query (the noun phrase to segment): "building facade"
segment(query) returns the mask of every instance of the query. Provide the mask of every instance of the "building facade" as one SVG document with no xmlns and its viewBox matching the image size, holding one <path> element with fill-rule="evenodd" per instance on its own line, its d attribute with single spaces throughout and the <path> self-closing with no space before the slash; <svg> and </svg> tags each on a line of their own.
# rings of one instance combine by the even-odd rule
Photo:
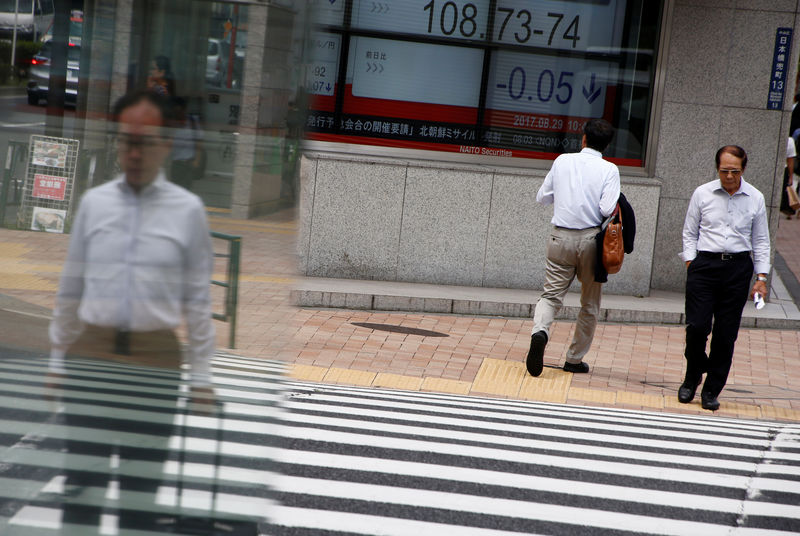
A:
<svg viewBox="0 0 800 536">
<path fill-rule="evenodd" d="M 112 128 L 108 123 L 108 113 L 114 101 L 126 92 L 151 85 L 153 69 L 158 67 L 169 82 L 163 84 L 169 96 L 184 102 L 192 134 L 180 134 L 181 126 L 175 126 L 175 134 L 194 140 L 202 162 L 188 187 L 203 198 L 207 205 L 244 219 L 294 204 L 295 189 L 291 180 L 296 151 L 287 121 L 296 91 L 301 66 L 302 12 L 293 0 L 218 2 L 199 0 L 84 0 L 84 22 L 76 112 L 81 121 L 76 130 L 82 149 L 111 156 L 85 186 L 108 179 L 113 173 Z"/>
<path fill-rule="evenodd" d="M 544 239 L 550 229 L 551 208 L 536 204 L 535 195 L 556 155 L 579 149 L 582 124 L 590 117 L 605 117 L 618 128 L 617 137 L 605 155 L 621 168 L 622 190 L 637 212 L 635 250 L 606 285 L 607 293 L 648 295 L 652 289 L 683 291 L 685 269 L 680 257 L 682 223 L 694 187 L 715 178 L 714 153 L 723 144 L 740 144 L 750 154 L 745 179 L 765 193 L 773 236 L 776 229 L 791 108 L 796 89 L 798 6 L 795 0 L 771 0 L 757 3 L 732 0 L 606 0 L 602 1 L 434 0 L 318 1 L 307 45 L 308 56 L 305 83 L 309 106 L 305 117 L 306 151 L 301 166 L 299 257 L 302 275 L 537 290 L 544 283 Z"/>
</svg>

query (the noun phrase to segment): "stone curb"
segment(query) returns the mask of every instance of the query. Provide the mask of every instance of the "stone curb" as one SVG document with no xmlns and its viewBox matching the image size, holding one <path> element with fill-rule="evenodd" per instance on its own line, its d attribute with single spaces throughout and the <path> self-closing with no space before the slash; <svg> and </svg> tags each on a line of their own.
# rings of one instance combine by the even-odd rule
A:
<svg viewBox="0 0 800 536">
<path fill-rule="evenodd" d="M 338 280 L 313 281 L 306 278 L 291 293 L 292 302 L 300 307 L 409 312 L 530 318 L 537 299 L 527 301 L 495 300 L 478 297 L 446 297 L 447 289 L 440 293 L 423 285 L 417 286 L 409 285 L 405 293 L 385 293 L 375 289 L 376 281 L 365 282 L 364 289 L 358 290 L 358 282 L 346 281 L 340 285 Z M 684 325 L 683 296 L 677 294 L 666 299 L 662 297 L 654 299 L 613 296 L 604 297 L 604 302 L 611 305 L 601 308 L 599 318 L 600 322 L 647 324 Z M 800 314 L 793 303 L 778 300 L 759 312 L 750 305 L 746 308 L 742 318 L 741 326 L 747 328 L 800 330 Z M 568 296 L 556 319 L 574 321 L 580 309 L 577 295 Z M 475 294 L 480 294 L 480 289 L 474 289 Z M 523 300 L 525 291 L 520 291 Z"/>
</svg>

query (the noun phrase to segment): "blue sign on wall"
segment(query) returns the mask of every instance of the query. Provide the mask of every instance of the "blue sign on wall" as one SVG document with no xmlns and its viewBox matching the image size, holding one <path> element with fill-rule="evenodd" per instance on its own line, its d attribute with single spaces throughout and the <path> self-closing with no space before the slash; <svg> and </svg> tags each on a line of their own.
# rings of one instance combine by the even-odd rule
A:
<svg viewBox="0 0 800 536">
<path fill-rule="evenodd" d="M 792 28 L 778 28 L 776 34 L 773 61 L 768 94 L 767 109 L 774 110 L 782 109 L 784 97 L 784 91 L 786 86 L 790 81 L 787 75 L 789 72 L 788 68 L 790 59 L 791 50 Z"/>
</svg>

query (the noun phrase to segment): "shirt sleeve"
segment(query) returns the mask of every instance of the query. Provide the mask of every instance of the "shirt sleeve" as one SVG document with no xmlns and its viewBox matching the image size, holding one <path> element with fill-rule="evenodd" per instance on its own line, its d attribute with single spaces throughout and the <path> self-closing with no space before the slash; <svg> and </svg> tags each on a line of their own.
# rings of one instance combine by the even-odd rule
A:
<svg viewBox="0 0 800 536">
<path fill-rule="evenodd" d="M 768 274 L 771 268 L 770 259 L 770 244 L 767 217 L 765 202 L 762 194 L 758 200 L 758 206 L 754 215 L 752 226 L 752 244 L 754 263 L 754 272 Z"/>
<path fill-rule="evenodd" d="M 49 336 L 51 344 L 50 366 L 52 370 L 58 371 L 63 370 L 63 359 L 69 346 L 74 343 L 83 331 L 84 327 L 78 316 L 78 311 L 84 291 L 84 270 L 86 258 L 86 243 L 85 239 L 88 204 L 85 197 L 81 202 L 72 226 L 70 240 L 66 259 L 62 268 L 53 316 L 49 328 Z"/>
<path fill-rule="evenodd" d="M 794 140 L 792 137 L 788 137 L 787 141 L 786 158 L 792 158 L 797 156 L 796 149 L 796 145 Z"/>
<path fill-rule="evenodd" d="M 606 218 L 612 214 L 619 200 L 620 194 L 620 175 L 617 167 L 614 165 L 611 171 L 604 181 L 603 189 L 601 195 L 600 204 L 599 208 L 602 216 Z"/>
<path fill-rule="evenodd" d="M 554 197 L 553 178 L 554 172 L 557 162 L 554 162 L 543 183 L 537 193 L 536 200 L 541 204 L 554 204 Z"/>
<path fill-rule="evenodd" d="M 202 204 L 198 202 L 197 210 L 192 211 L 190 227 L 192 233 L 189 241 L 184 270 L 184 276 L 182 302 L 183 312 L 187 327 L 188 347 L 188 356 L 191 367 L 191 385 L 207 385 L 211 383 L 210 361 L 215 348 L 215 328 L 212 320 L 210 290 L 210 284 L 213 267 L 213 249 L 206 215 Z"/>
<path fill-rule="evenodd" d="M 699 229 L 701 217 L 699 202 L 699 196 L 696 189 L 690 200 L 685 219 L 682 235 L 683 244 L 682 259 L 685 261 L 691 261 L 695 259 L 697 254 L 697 243 L 699 239 Z"/>
</svg>

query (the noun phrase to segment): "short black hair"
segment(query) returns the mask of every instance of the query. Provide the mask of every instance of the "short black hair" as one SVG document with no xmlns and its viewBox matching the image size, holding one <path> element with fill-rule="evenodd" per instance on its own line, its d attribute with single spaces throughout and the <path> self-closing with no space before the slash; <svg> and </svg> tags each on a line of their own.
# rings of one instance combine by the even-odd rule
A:
<svg viewBox="0 0 800 536">
<path fill-rule="evenodd" d="M 589 119 L 584 126 L 584 133 L 586 137 L 586 145 L 590 148 L 603 152 L 608 146 L 614 137 L 615 131 L 614 127 L 607 121 L 602 119 Z"/>
<path fill-rule="evenodd" d="M 746 169 L 747 161 L 747 156 L 746 152 L 742 147 L 735 145 L 727 145 L 720 148 L 717 152 L 715 158 L 716 168 L 719 169 L 720 167 L 720 161 L 722 153 L 727 153 L 741 159 L 742 170 Z"/>
<path fill-rule="evenodd" d="M 121 114 L 124 110 L 142 102 L 148 102 L 156 106 L 161 113 L 162 119 L 162 126 L 168 126 L 172 123 L 173 113 L 171 103 L 167 97 L 156 93 L 149 89 L 140 89 L 126 94 L 119 98 L 115 103 L 112 109 L 112 120 L 117 123 Z"/>
</svg>

